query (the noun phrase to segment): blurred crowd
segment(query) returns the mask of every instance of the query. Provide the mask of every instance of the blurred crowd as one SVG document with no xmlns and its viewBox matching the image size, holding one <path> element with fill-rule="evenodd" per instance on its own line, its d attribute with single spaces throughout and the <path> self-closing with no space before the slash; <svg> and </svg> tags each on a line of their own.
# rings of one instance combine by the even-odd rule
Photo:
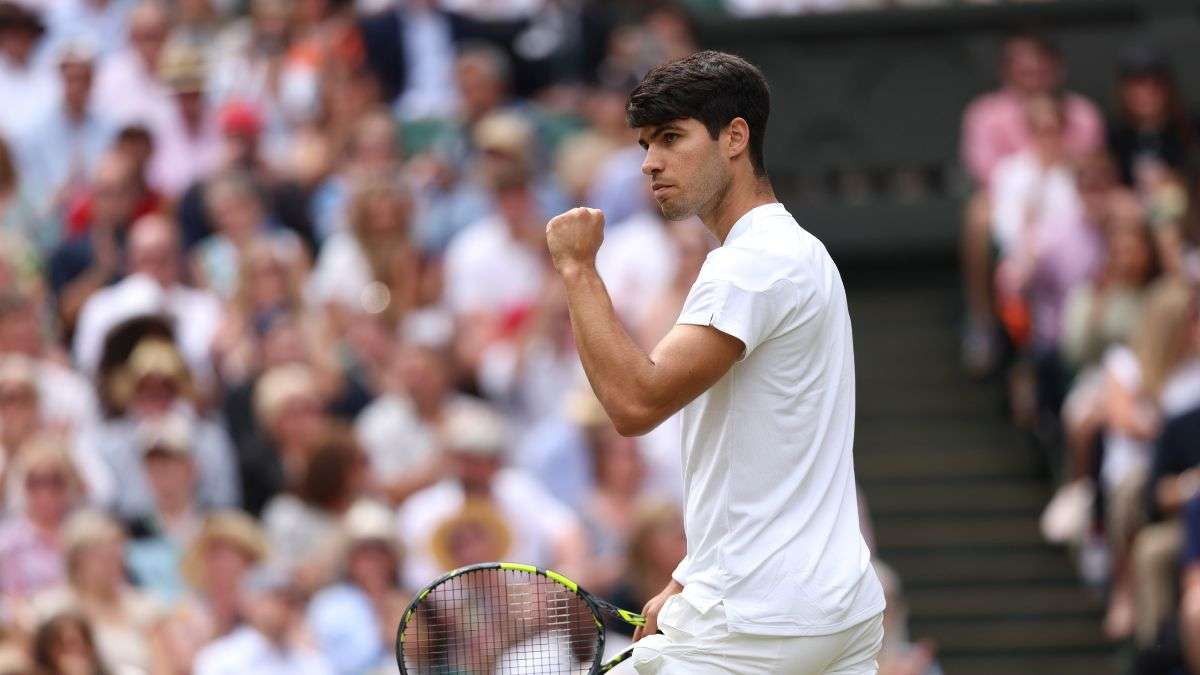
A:
<svg viewBox="0 0 1200 675">
<path fill-rule="evenodd" d="M 1070 91 L 1061 56 L 1053 44 L 1029 34 L 1007 40 L 1001 64 L 1001 86 L 972 102 L 963 115 L 961 158 L 977 189 L 965 210 L 962 266 L 969 313 L 962 347 L 966 365 L 974 374 L 1000 373 L 1014 423 L 1045 449 L 1061 482 L 1041 521 L 1047 539 L 1074 546 L 1083 578 L 1105 592 L 1109 604 L 1104 629 L 1114 641 L 1132 641 L 1138 651 L 1137 673 L 1200 673 L 1200 308 L 1200 193 L 1197 182 L 1200 118 L 1186 107 L 1167 56 L 1147 46 L 1132 46 L 1120 55 L 1115 81 L 1115 110 L 1107 117 L 1092 100 Z"/>
<path fill-rule="evenodd" d="M 654 209 L 624 112 L 625 95 L 650 66 L 695 50 L 691 17 L 673 4 L 423 1 L 394 4 L 331 0 L 49 0 L 0 4 L 0 632 L 0 673 L 394 673 L 393 638 L 410 594 L 449 569 L 474 562 L 510 560 L 556 568 L 622 605 L 637 609 L 665 583 L 683 553 L 678 432 L 672 426 L 637 441 L 617 436 L 581 374 L 560 285 L 553 282 L 543 234 L 547 218 L 581 202 L 604 208 L 610 223 L 602 266 L 621 316 L 647 345 L 666 332 L 711 244 L 698 222 L 665 224 Z"/>
</svg>

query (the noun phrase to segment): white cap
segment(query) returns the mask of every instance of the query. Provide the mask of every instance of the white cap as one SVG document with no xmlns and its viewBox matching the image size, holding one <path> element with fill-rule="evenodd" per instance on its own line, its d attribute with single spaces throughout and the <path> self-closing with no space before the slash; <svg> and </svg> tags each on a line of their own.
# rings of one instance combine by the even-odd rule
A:
<svg viewBox="0 0 1200 675">
<path fill-rule="evenodd" d="M 448 451 L 484 457 L 495 457 L 503 454 L 508 442 L 508 433 L 506 421 L 497 411 L 481 401 L 461 400 L 453 403 L 442 426 L 445 441 Z"/>
</svg>

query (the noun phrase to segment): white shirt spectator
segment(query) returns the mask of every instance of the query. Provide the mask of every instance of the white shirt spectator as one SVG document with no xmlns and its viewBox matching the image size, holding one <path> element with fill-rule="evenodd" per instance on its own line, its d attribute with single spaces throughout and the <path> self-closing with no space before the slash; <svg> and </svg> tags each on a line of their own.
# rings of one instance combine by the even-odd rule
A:
<svg viewBox="0 0 1200 675">
<path fill-rule="evenodd" d="M 564 505 L 552 497 L 536 479 L 516 469 L 503 469 L 496 474 L 492 486 L 492 496 L 500 516 L 511 531 L 512 541 L 506 557 L 535 565 L 553 567 L 555 563 L 555 546 L 564 539 L 580 536 L 581 526 L 575 515 Z M 410 587 L 418 589 L 446 571 L 438 562 L 433 550 L 433 538 L 439 526 L 458 513 L 465 503 L 466 497 L 460 484 L 454 480 L 447 480 L 412 495 L 400 508 L 398 514 L 398 533 L 405 546 L 405 579 Z"/>
<path fill-rule="evenodd" d="M 363 312 L 363 301 L 367 289 L 374 280 L 371 266 L 357 238 L 347 230 L 339 230 L 332 233 L 322 246 L 309 282 L 312 298 L 320 302 L 337 304 L 353 312 Z"/>
<path fill-rule="evenodd" d="M 48 38 L 41 50 L 43 54 L 54 54 L 63 41 L 85 39 L 96 47 L 99 56 L 104 57 L 118 52 L 126 44 L 128 15 L 137 0 L 55 0 L 50 3 L 46 14 Z"/>
<path fill-rule="evenodd" d="M 643 210 L 626 220 L 606 228 L 604 244 L 598 253 L 596 262 L 597 270 L 605 284 L 618 315 L 628 325 L 633 326 L 645 316 L 649 305 L 670 283 L 675 273 L 677 264 L 676 244 L 671 238 L 664 223 L 658 215 Z"/>
<path fill-rule="evenodd" d="M 1046 170 L 1031 151 L 1024 151 L 1002 160 L 994 171 L 991 194 L 993 235 L 1004 256 L 1015 252 L 1024 240 L 1027 218 L 1032 215 L 1032 224 L 1050 226 L 1080 222 L 1083 216 L 1083 209 L 1072 172 L 1063 163 Z M 1041 237 L 1052 238 L 1052 233 L 1034 233 Z"/>
<path fill-rule="evenodd" d="M 441 13 L 421 5 L 409 3 L 409 7 L 403 9 L 404 55 L 407 66 L 406 86 L 396 105 L 397 113 L 406 120 L 435 117 L 452 117 L 455 113 L 458 102 L 456 89 L 445 84 L 454 80 L 455 49 L 449 19 Z"/>
<path fill-rule="evenodd" d="M 33 63 L 27 67 L 21 67 L 0 56 L 0 101 L 6 102 L 0 108 L 0 132 L 8 139 L 19 138 L 38 123 L 60 96 L 61 84 L 55 69 Z"/>
<path fill-rule="evenodd" d="M 110 146 L 117 130 L 115 122 L 93 105 L 83 120 L 76 121 L 69 118 L 63 105 L 59 103 L 45 110 L 39 120 L 29 127 L 19 140 L 18 149 L 22 183 L 40 216 L 50 213 L 59 191 L 73 182 L 85 183 L 103 152 Z M 38 244 L 43 247 L 56 242 L 47 242 L 39 239 Z"/>
<path fill-rule="evenodd" d="M 172 102 L 171 106 L 155 111 L 149 122 L 155 143 L 155 151 L 149 167 L 149 183 L 170 197 L 178 197 L 197 180 L 212 173 L 219 165 L 223 148 L 223 140 L 215 115 L 208 115 L 201 128 L 194 133 L 188 130 L 176 105 Z"/>
<path fill-rule="evenodd" d="M 385 393 L 370 403 L 356 418 L 354 428 L 356 438 L 368 457 L 372 474 L 385 483 L 395 481 L 431 459 L 438 451 L 437 437 L 434 430 L 423 423 L 418 417 L 411 401 L 404 396 L 396 393 Z"/>
<path fill-rule="evenodd" d="M 213 642 L 200 651 L 195 662 L 195 675 L 244 675 L 251 673 L 258 675 L 333 675 L 333 669 L 318 653 L 291 649 L 274 645 L 258 631 L 248 626 L 242 626 L 227 636 Z"/>
<path fill-rule="evenodd" d="M 175 341 L 192 371 L 198 378 L 205 379 L 211 375 L 210 357 L 212 341 L 222 317 L 222 307 L 218 298 L 210 292 L 179 285 L 164 290 L 155 280 L 135 274 L 92 295 L 82 308 L 74 341 L 73 354 L 76 363 L 83 373 L 94 375 L 98 367 L 105 337 L 110 329 L 127 319 L 148 314 L 164 313 L 174 321 Z"/>
<path fill-rule="evenodd" d="M 481 312 L 499 314 L 516 307 L 532 303 L 538 297 L 543 279 L 544 268 L 540 256 L 529 247 L 514 239 L 507 224 L 499 216 L 488 216 L 465 229 L 451 241 L 445 256 L 445 285 L 448 304 L 451 310 L 459 315 Z"/>
<path fill-rule="evenodd" d="M 173 111 L 172 91 L 147 69 L 141 58 L 130 48 L 103 59 L 100 65 L 93 90 L 94 103 L 98 108 L 104 110 L 120 124 L 142 124 L 153 129 L 156 119 L 161 119 Z"/>
<path fill-rule="evenodd" d="M 43 359 L 38 364 L 38 388 L 43 420 L 49 425 L 57 427 L 66 427 L 73 431 L 78 431 L 99 420 L 99 406 L 93 386 L 88 380 L 76 372 L 51 360 Z"/>
<path fill-rule="evenodd" d="M 724 377 L 682 410 L 687 555 L 673 575 L 684 585 L 683 598 L 702 614 L 723 601 L 730 631 L 761 635 L 825 635 L 839 632 L 884 611 L 884 596 L 860 527 L 852 454 L 855 405 L 855 376 L 851 327 L 841 276 L 822 243 L 800 227 L 780 203 L 752 208 L 734 224 L 723 245 L 709 254 L 686 300 L 678 324 L 709 325 L 743 342 L 743 356 Z"/>
<path fill-rule="evenodd" d="M 144 468 L 139 423 L 133 418 L 126 417 L 102 422 L 78 433 L 74 456 L 93 503 L 113 510 L 125 520 L 151 516 L 155 509 L 152 492 Z M 192 454 L 197 476 L 197 500 L 203 507 L 212 509 L 239 506 L 241 487 L 232 443 L 225 428 L 210 419 L 195 418 L 190 437 Z"/>
</svg>

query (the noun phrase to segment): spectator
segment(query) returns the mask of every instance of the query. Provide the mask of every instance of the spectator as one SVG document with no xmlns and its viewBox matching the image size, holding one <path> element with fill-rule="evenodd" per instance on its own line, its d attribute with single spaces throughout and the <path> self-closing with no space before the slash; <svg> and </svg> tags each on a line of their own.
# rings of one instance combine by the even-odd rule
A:
<svg viewBox="0 0 1200 675">
<path fill-rule="evenodd" d="M 370 465 L 370 474 L 377 490 L 394 506 L 402 503 L 415 492 L 430 486 L 443 477 L 444 463 L 440 445 L 439 432 L 448 411 L 465 399 L 451 390 L 451 372 L 445 356 L 434 349 L 414 344 L 401 344 L 394 348 L 385 389 L 355 420 L 355 436 L 365 451 Z"/>
<path fill-rule="evenodd" d="M 503 418 L 483 404 L 465 403 L 450 411 L 444 423 L 445 442 L 453 476 L 410 497 L 400 508 L 398 520 L 406 551 L 406 582 L 417 588 L 456 565 L 507 557 L 554 569 L 577 580 L 584 569 L 585 545 L 580 525 L 572 512 L 550 496 L 535 479 L 515 469 L 505 468 L 502 456 L 508 439 Z M 500 558 L 475 558 L 498 553 Z"/>
<path fill-rule="evenodd" d="M 42 422 L 41 409 L 34 365 L 30 360 L 21 356 L 8 356 L 0 359 L 0 477 L 5 477 L 5 472 L 19 457 L 19 452 L 26 442 L 34 438 L 41 428 Z M 4 484 L 0 481 L 0 496 L 4 490 Z"/>
<path fill-rule="evenodd" d="M 140 0 L 127 14 L 127 47 L 103 60 L 97 75 L 96 90 L 98 95 L 97 104 L 116 118 L 120 123 L 153 126 L 155 120 L 168 114 L 172 107 L 172 94 L 170 88 L 159 77 L 161 61 L 169 29 L 169 15 L 165 6 L 157 0 Z"/>
<path fill-rule="evenodd" d="M 1187 667 L 1194 671 L 1200 670 L 1200 643 L 1197 639 L 1200 635 L 1200 498 L 1194 495 L 1188 500 L 1185 512 L 1185 542 L 1182 579 L 1180 621 L 1181 644 Z M 1193 413 L 1188 424 L 1188 430 L 1193 440 L 1200 432 L 1200 415 Z M 1190 491 L 1194 493 L 1197 485 L 1193 481 Z"/>
<path fill-rule="evenodd" d="M 259 514 L 276 494 L 299 484 L 315 448 L 315 443 L 328 426 L 323 395 L 312 369 L 300 363 L 290 363 L 275 367 L 265 373 L 254 388 L 253 399 L 256 427 L 263 432 L 239 450 L 246 510 L 254 515 Z"/>
<path fill-rule="evenodd" d="M 253 184 L 246 175 L 228 174 L 215 178 L 206 188 L 204 195 L 211 221 L 216 225 L 216 231 L 200 242 L 193 254 L 194 277 L 202 284 L 227 301 L 234 293 L 240 267 L 240 257 L 255 239 L 268 240 L 281 249 L 290 248 L 289 254 L 293 259 L 302 260 L 303 253 L 301 241 L 291 232 L 283 228 L 272 220 Z"/>
<path fill-rule="evenodd" d="M 80 40 L 63 43 L 56 55 L 62 95 L 22 137 L 20 154 L 23 179 L 31 204 L 40 218 L 41 226 L 34 240 L 41 251 L 48 253 L 56 245 L 61 234 L 61 221 L 74 198 L 83 193 L 103 154 L 113 142 L 117 129 L 108 112 L 95 103 L 96 91 L 93 86 L 96 54 L 94 44 Z"/>
<path fill-rule="evenodd" d="M 210 352 L 221 315 L 220 300 L 209 292 L 189 287 L 183 283 L 180 243 L 176 224 L 164 216 L 150 215 L 135 221 L 128 235 L 128 276 L 117 283 L 94 294 L 82 308 L 73 348 L 75 360 L 84 372 L 94 373 L 98 367 L 104 338 L 112 328 L 130 317 L 147 314 L 165 314 L 176 327 L 179 350 L 198 382 L 207 384 L 211 377 Z"/>
<path fill-rule="evenodd" d="M 67 583 L 42 593 L 33 600 L 38 617 L 45 619 L 71 609 L 81 613 L 93 627 L 98 655 L 105 668 L 119 673 L 126 668 L 149 669 L 152 657 L 151 649 L 146 637 L 159 620 L 161 609 L 152 599 L 129 585 L 124 578 L 123 567 L 125 540 L 121 528 L 109 516 L 93 511 L 81 511 L 72 516 L 64 528 L 63 545 L 66 552 Z"/>
<path fill-rule="evenodd" d="M 20 101 L 21 105 L 6 105 L 0 116 L 0 133 L 9 138 L 19 137 L 52 105 L 58 93 L 57 84 L 52 70 L 42 66 L 35 57 L 38 44 L 45 32 L 45 25 L 37 12 L 17 2 L 7 0 L 0 4 L 0 100 L 11 102 Z"/>
<path fill-rule="evenodd" d="M 368 64 L 380 83 L 384 100 L 394 103 L 398 114 L 405 119 L 442 118 L 452 116 L 457 103 L 455 92 L 443 84 L 453 79 L 455 62 L 454 28 L 451 20 L 435 0 L 414 0 L 365 17 L 359 22 Z"/>
<path fill-rule="evenodd" d="M 126 28 L 129 13 L 136 5 L 135 0 L 64 0 L 47 4 L 47 21 L 49 28 L 49 41 L 54 48 L 66 41 L 74 39 L 86 40 L 95 44 L 99 56 L 107 57 L 118 52 L 127 39 Z"/>
<path fill-rule="evenodd" d="M 360 501 L 346 513 L 343 522 L 345 541 L 341 565 L 341 581 L 322 590 L 313 597 L 307 612 L 308 620 L 321 651 L 339 672 L 347 675 L 382 670 L 394 665 L 395 630 L 409 601 L 408 595 L 399 589 L 398 576 L 400 552 L 395 542 L 394 516 L 389 509 L 376 502 Z"/>
<path fill-rule="evenodd" d="M 63 364 L 67 359 L 55 345 L 50 344 L 45 334 L 45 321 L 40 310 L 30 298 L 13 292 L 0 292 L 0 359 L 6 356 L 20 356 L 31 360 L 34 366 L 42 422 L 50 428 L 73 433 L 98 420 L 99 408 L 91 383 L 78 373 Z"/>
<path fill-rule="evenodd" d="M 348 147 L 338 169 L 319 186 L 312 198 L 313 218 L 317 236 L 323 243 L 332 236 L 350 229 L 354 211 L 350 203 L 354 196 L 355 189 L 363 184 L 387 184 L 394 179 L 399 179 L 402 159 L 398 130 L 393 119 L 384 109 L 378 109 L 363 116 L 358 122 L 348 142 Z"/>
<path fill-rule="evenodd" d="M 339 329 L 361 314 L 376 315 L 389 326 L 395 326 L 415 304 L 420 271 L 420 260 L 411 238 L 412 200 L 406 189 L 390 178 L 361 181 L 356 187 L 347 212 L 347 228 L 332 235 L 325 243 L 312 278 L 313 293 L 320 300 L 330 305 Z"/>
<path fill-rule="evenodd" d="M 100 160 L 92 177 L 90 219 L 83 233 L 60 243 L 51 256 L 47 269 L 50 288 L 57 298 L 60 318 L 68 328 L 73 328 L 83 306 L 90 296 L 119 277 L 122 271 L 122 242 L 135 216 L 139 197 L 135 166 L 129 158 L 111 151 Z"/>
<path fill-rule="evenodd" d="M 683 530 L 682 514 L 676 506 L 667 504 L 644 506 L 638 514 L 629 539 L 628 559 L 624 587 L 615 591 L 613 596 L 620 606 L 635 606 L 652 598 L 670 579 L 678 562 L 686 553 L 686 542 Z M 632 634 L 632 627 L 618 627 L 627 634 Z"/>
<path fill-rule="evenodd" d="M 307 596 L 330 581 L 335 571 L 341 521 L 365 488 L 365 457 L 347 433 L 330 430 L 321 438 L 301 469 L 299 478 L 291 489 L 273 498 L 263 513 L 263 521 L 276 566 L 291 573 L 295 587 Z"/>
<path fill-rule="evenodd" d="M 268 551 L 265 535 L 255 520 L 240 511 L 227 510 L 212 513 L 207 516 L 198 534 L 190 541 L 180 564 L 180 571 L 188 586 L 187 592 L 165 619 L 161 633 L 161 648 L 158 673 L 191 673 L 197 653 L 209 643 L 232 633 L 242 621 L 242 584 L 247 573 L 267 557 Z"/>
<path fill-rule="evenodd" d="M 154 513 L 153 493 L 142 463 L 139 435 L 146 426 L 159 423 L 168 415 L 182 415 L 191 419 L 193 448 L 198 474 L 198 502 L 206 508 L 234 506 L 240 502 L 240 489 L 234 455 L 227 433 L 216 421 L 200 415 L 188 398 L 193 391 L 191 378 L 179 352 L 170 342 L 156 337 L 146 337 L 138 342 L 112 386 L 118 415 L 81 434 L 78 441 L 80 455 L 102 458 L 106 473 L 85 477 L 98 503 L 111 506 L 121 517 L 129 520 L 150 516 Z"/>
<path fill-rule="evenodd" d="M 64 551 L 64 526 L 73 509 L 82 503 L 85 495 L 82 484 L 69 457 L 61 447 L 52 442 L 36 441 L 25 447 L 8 483 L 19 485 L 21 510 L 12 510 L 0 523 L 0 569 L 5 570 L 0 580 L 0 596 L 11 600 L 27 600 L 65 581 Z"/>
<path fill-rule="evenodd" d="M 989 291 L 989 231 L 995 231 L 996 225 L 990 221 L 996 210 L 1012 203 L 1006 197 L 992 192 L 995 170 L 1004 158 L 1030 147 L 1034 135 L 1027 124 L 1028 102 L 1037 98 L 1056 95 L 1061 86 L 1064 74 L 1060 55 L 1053 45 L 1035 36 L 1018 34 L 1005 42 L 1001 66 L 1001 88 L 972 102 L 963 115 L 961 150 L 963 163 L 979 188 L 966 209 L 962 247 L 962 267 L 968 314 L 963 346 L 965 363 L 970 371 L 977 374 L 989 369 L 995 357 Z M 1102 119 L 1094 104 L 1076 94 L 1061 95 L 1060 124 L 1062 153 L 1069 158 L 1079 157 L 1101 147 L 1104 133 Z"/>
<path fill-rule="evenodd" d="M 1126 50 L 1121 56 L 1118 67 L 1118 118 L 1109 126 L 1108 143 L 1117 159 L 1122 182 L 1130 186 L 1136 185 L 1140 167 L 1153 163 L 1182 174 L 1189 174 L 1195 170 L 1196 139 L 1200 129 L 1187 113 L 1172 71 L 1165 56 L 1152 47 L 1137 46 Z"/>
<path fill-rule="evenodd" d="M 158 77 L 169 90 L 171 95 L 168 105 L 148 120 L 156 140 L 156 148 L 149 169 L 151 184 L 170 198 L 176 198 L 195 182 L 215 169 L 221 160 L 222 140 L 216 116 L 205 96 L 206 64 L 199 49 L 181 43 L 166 47 L 158 65 Z"/>
<path fill-rule="evenodd" d="M 1178 557 L 1178 528 L 1170 528 L 1172 535 L 1154 527 L 1140 533 L 1131 551 L 1130 544 L 1141 523 L 1148 472 L 1152 470 L 1152 441 L 1160 431 L 1162 422 L 1200 404 L 1200 357 L 1196 356 L 1198 341 L 1194 292 L 1180 279 L 1167 278 L 1154 285 L 1131 348 L 1116 348 L 1104 357 L 1109 379 L 1104 396 L 1107 414 L 1101 482 L 1110 497 L 1107 530 L 1115 556 L 1114 587 L 1105 628 L 1113 638 L 1127 637 L 1135 629 L 1139 645 L 1148 645 L 1168 610 L 1160 600 L 1165 596 L 1155 585 L 1165 576 L 1160 566 L 1169 565 Z M 1127 563 L 1135 565 L 1131 573 Z"/>
<path fill-rule="evenodd" d="M 194 672 L 198 675 L 218 675 L 237 672 L 272 673 L 302 675 L 328 675 L 335 671 L 317 652 L 307 648 L 298 633 L 303 619 L 300 598 L 282 571 L 260 566 L 244 578 L 242 586 L 242 609 L 247 621 L 232 633 L 211 643 L 197 655 Z"/>
<path fill-rule="evenodd" d="M 48 675 L 107 675 L 112 671 L 104 665 L 97 647 L 93 631 L 87 619 L 77 611 L 66 611 L 50 618 L 39 625 L 33 637 L 33 656 L 39 672 Z"/>
<path fill-rule="evenodd" d="M 197 502 L 197 467 L 193 457 L 191 420 L 185 414 L 169 414 L 161 419 L 148 422 L 139 431 L 139 448 L 142 453 L 142 464 L 153 498 L 154 509 L 151 515 L 137 519 L 126 526 L 133 538 L 127 548 L 127 560 L 134 580 L 138 586 L 152 593 L 166 604 L 175 602 L 184 590 L 179 568 L 185 547 L 200 529 L 203 517 L 201 506 Z"/>
</svg>

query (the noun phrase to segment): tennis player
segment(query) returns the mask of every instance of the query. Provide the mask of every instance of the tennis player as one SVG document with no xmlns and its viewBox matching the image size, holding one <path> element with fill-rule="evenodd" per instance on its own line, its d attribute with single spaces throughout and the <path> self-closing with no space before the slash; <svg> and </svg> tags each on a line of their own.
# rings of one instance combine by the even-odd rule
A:
<svg viewBox="0 0 1200 675">
<path fill-rule="evenodd" d="M 764 139 L 769 107 L 768 85 L 759 69 L 737 56 L 707 50 L 652 69 L 628 97 L 627 116 L 646 152 L 643 167 L 661 211 L 668 220 L 698 216 L 722 245 L 707 256 L 675 325 L 649 355 L 639 348 L 618 320 L 594 262 L 603 238 L 604 215 L 596 209 L 575 208 L 549 221 L 546 236 L 553 263 L 565 284 L 577 348 L 592 387 L 620 433 L 642 435 L 682 409 L 686 552 L 669 585 L 643 609 L 648 619 L 630 663 L 636 672 L 670 675 L 874 673 L 882 636 L 883 593 L 860 530 L 852 456 L 856 391 L 851 328 L 841 276 L 822 243 L 802 228 L 776 198 L 764 168 Z"/>
</svg>

